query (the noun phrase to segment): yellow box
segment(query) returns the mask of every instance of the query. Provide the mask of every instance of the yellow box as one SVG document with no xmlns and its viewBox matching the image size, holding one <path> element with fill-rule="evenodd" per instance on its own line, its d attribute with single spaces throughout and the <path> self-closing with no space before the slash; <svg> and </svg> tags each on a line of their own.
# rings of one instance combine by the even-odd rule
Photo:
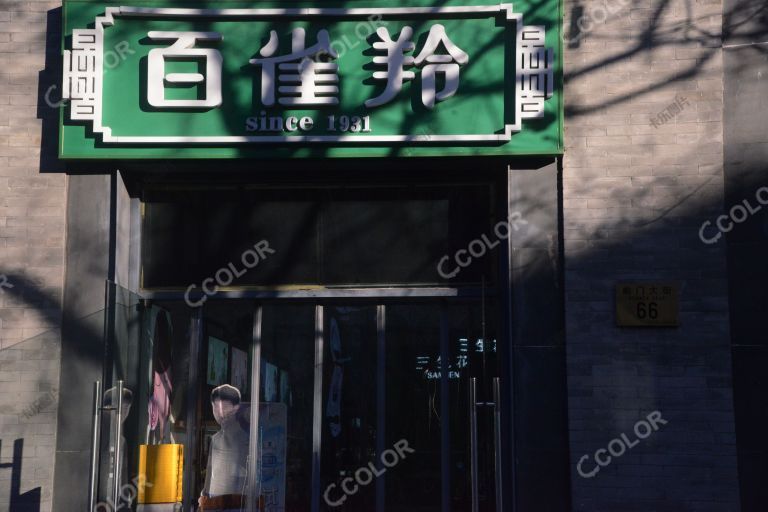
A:
<svg viewBox="0 0 768 512">
<path fill-rule="evenodd" d="M 183 444 L 160 444 L 158 445 L 140 445 L 138 476 L 138 490 L 137 503 L 142 504 L 177 503 L 182 501 L 183 463 Z"/>
</svg>

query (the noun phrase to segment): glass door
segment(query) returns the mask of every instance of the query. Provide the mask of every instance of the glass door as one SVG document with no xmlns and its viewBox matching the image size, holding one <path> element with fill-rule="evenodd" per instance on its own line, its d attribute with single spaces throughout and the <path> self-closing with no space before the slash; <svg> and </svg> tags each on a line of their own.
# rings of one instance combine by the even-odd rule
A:
<svg viewBox="0 0 768 512">
<path fill-rule="evenodd" d="M 494 310 L 481 300 L 424 299 L 420 300 L 279 301 L 211 300 L 197 309 L 180 302 L 142 300 L 116 287 L 109 323 L 109 360 L 98 410 L 101 423 L 94 510 L 300 512 L 342 511 L 349 512 L 489 512 L 500 509 L 497 502 L 499 417 L 497 337 Z"/>
<path fill-rule="evenodd" d="M 376 304 L 364 301 L 330 302 L 319 304 L 266 304 L 260 308 L 259 416 L 255 452 L 257 461 L 255 499 L 259 511 L 425 511 L 497 511 L 496 483 L 497 479 L 498 391 L 495 320 L 480 300 L 461 303 L 431 300 L 422 302 Z"/>
<path fill-rule="evenodd" d="M 321 367 L 317 365 L 321 340 L 317 332 L 317 307 L 313 304 L 266 304 L 257 308 L 257 317 L 260 321 L 255 340 L 256 345 L 259 405 L 256 432 L 251 449 L 255 455 L 253 499 L 255 506 L 248 511 L 309 512 L 312 508 L 314 482 L 319 466 L 320 444 L 318 422 L 321 413 L 318 393 Z"/>
<path fill-rule="evenodd" d="M 250 452 L 256 430 L 252 428 L 253 418 L 261 404 L 256 398 L 253 381 L 254 363 L 258 361 L 253 352 L 253 336 L 256 323 L 254 305 L 251 301 L 227 300 L 206 302 L 200 314 L 202 322 L 198 361 L 199 378 L 193 384 L 198 398 L 195 403 L 195 436 L 190 470 L 188 510 L 247 510 L 252 503 L 248 490 L 252 485 L 253 471 L 258 455 Z"/>
<path fill-rule="evenodd" d="M 377 510 L 454 511 L 496 511 L 495 483 L 496 479 L 495 454 L 496 444 L 492 425 L 497 409 L 493 394 L 494 382 L 498 382 L 495 332 L 487 326 L 496 325 L 492 318 L 485 318 L 481 301 L 462 303 L 397 304 L 385 306 L 385 340 L 386 448 L 408 445 L 413 452 L 403 453 L 396 466 L 386 473 L 386 493 Z"/>
<path fill-rule="evenodd" d="M 94 383 L 92 429 L 91 434 L 92 454 L 90 471 L 89 510 L 100 511 L 114 510 L 121 511 L 131 510 L 137 497 L 136 482 L 132 482 L 131 474 L 137 464 L 135 451 L 138 428 L 138 415 L 132 400 L 139 394 L 140 381 L 141 352 L 147 350 L 142 345 L 142 323 L 145 315 L 138 296 L 112 282 L 106 282 L 108 305 L 105 311 L 105 363 L 102 379 Z"/>
<path fill-rule="evenodd" d="M 377 322 L 381 307 L 370 304 L 330 304 L 323 307 L 323 362 L 321 434 L 320 510 L 367 511 L 376 509 L 378 487 L 374 476 L 382 469 L 376 466 L 376 457 L 381 451 L 384 415 L 384 406 L 379 392 L 383 375 L 379 362 L 380 340 Z"/>
<path fill-rule="evenodd" d="M 151 303 L 113 283 L 107 282 L 107 293 L 109 300 L 105 316 L 105 361 L 103 378 L 94 385 L 93 407 L 92 452 L 89 495 L 89 510 L 97 512 L 147 510 L 193 510 L 189 493 L 194 483 L 192 469 L 196 463 L 195 449 L 198 391 L 196 386 L 200 320 L 199 313 L 180 302 Z"/>
</svg>

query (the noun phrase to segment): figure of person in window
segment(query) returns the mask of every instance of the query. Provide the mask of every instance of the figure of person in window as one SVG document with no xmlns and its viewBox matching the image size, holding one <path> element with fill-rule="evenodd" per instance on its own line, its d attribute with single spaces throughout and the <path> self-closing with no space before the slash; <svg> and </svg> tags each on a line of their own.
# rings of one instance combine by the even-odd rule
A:
<svg viewBox="0 0 768 512">
<path fill-rule="evenodd" d="M 205 483 L 199 500 L 200 510 L 207 512 L 232 512 L 244 510 L 246 505 L 245 500 L 249 443 L 248 427 L 238 413 L 241 398 L 240 391 L 231 385 L 226 384 L 215 388 L 210 395 L 214 418 L 222 429 L 211 437 Z"/>
</svg>

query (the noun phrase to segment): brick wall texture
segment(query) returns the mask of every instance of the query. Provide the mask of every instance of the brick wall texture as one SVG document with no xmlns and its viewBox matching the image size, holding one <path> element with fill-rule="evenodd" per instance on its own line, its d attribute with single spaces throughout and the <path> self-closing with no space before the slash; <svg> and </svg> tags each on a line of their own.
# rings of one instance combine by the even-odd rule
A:
<svg viewBox="0 0 768 512">
<path fill-rule="evenodd" d="M 3 0 L 0 4 L 0 510 L 25 511 L 51 511 L 59 356 L 61 307 L 64 261 L 66 176 L 42 162 L 43 119 L 55 119 L 55 110 L 40 99 L 54 80 L 46 70 L 46 38 L 58 41 L 59 29 L 48 30 L 48 12 L 59 7 L 59 3 Z M 58 98 L 59 90 L 52 90 L 49 98 Z"/>
<path fill-rule="evenodd" d="M 723 17 L 721 0 L 567 0 L 565 4 L 565 48 L 566 148 L 563 173 L 567 355 L 573 506 L 574 511 L 738 511 L 739 507 L 733 415 L 725 243 L 705 244 L 699 239 L 699 226 L 721 213 L 723 202 L 723 97 L 721 31 Z M 617 280 L 677 280 L 681 286 L 681 326 L 671 329 L 632 329 L 615 327 L 613 292 Z M 635 424 L 653 411 L 658 411 L 668 423 L 589 478 L 581 475 L 576 465 L 585 454 L 584 474 L 596 467 L 594 453 L 625 433 L 633 444 Z"/>
</svg>

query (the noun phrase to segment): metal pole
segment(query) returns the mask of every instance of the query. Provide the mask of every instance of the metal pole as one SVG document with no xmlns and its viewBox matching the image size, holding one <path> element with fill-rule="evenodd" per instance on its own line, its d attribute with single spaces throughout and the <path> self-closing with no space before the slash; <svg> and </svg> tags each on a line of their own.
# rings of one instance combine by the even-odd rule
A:
<svg viewBox="0 0 768 512">
<path fill-rule="evenodd" d="M 442 512 L 452 512 L 451 493 L 451 461 L 452 457 L 451 448 L 451 438 L 450 411 L 451 403 L 449 399 L 450 388 L 449 383 L 450 372 L 449 367 L 449 345 L 450 327 L 447 304 L 441 302 L 440 309 L 440 364 L 439 368 L 440 380 L 440 401 L 441 449 L 441 490 Z"/>
<path fill-rule="evenodd" d="M 315 307 L 315 351 L 314 386 L 313 423 L 312 481 L 311 496 L 312 494 L 311 512 L 320 512 L 321 476 L 321 444 L 322 422 L 322 395 L 323 373 L 324 329 L 324 305 L 317 304 Z"/>
<path fill-rule="evenodd" d="M 197 501 L 197 496 L 194 496 L 193 480 L 194 476 L 194 469 L 199 463 L 197 450 L 193 449 L 198 439 L 198 418 L 199 379 L 200 349 L 202 337 L 202 316 L 203 308 L 198 308 L 190 315 L 190 351 L 188 371 L 190 384 L 187 397 L 187 415 L 186 420 L 188 433 L 184 442 L 184 458 L 183 497 L 182 495 L 183 506 L 192 508 Z M 208 461 L 202 461 L 203 465 Z"/>
<path fill-rule="evenodd" d="M 116 389 L 117 395 L 117 406 L 115 410 L 115 419 L 116 423 L 114 431 L 115 433 L 114 468 L 113 495 L 113 502 L 116 510 L 118 510 L 118 500 L 120 496 L 121 482 L 121 463 L 122 451 L 121 447 L 122 431 L 122 410 L 123 396 L 124 380 L 118 380 Z"/>
<path fill-rule="evenodd" d="M 92 418 L 91 453 L 89 481 L 88 512 L 92 512 L 96 505 L 96 501 L 98 482 L 98 474 L 100 439 L 101 421 L 101 413 L 102 391 L 101 382 L 97 379 L 94 383 L 93 404 L 92 410 L 93 412 Z"/>
<path fill-rule="evenodd" d="M 376 452 L 376 465 L 379 470 L 381 466 L 382 454 L 385 450 L 385 433 L 386 419 L 385 415 L 386 405 L 386 351 L 385 338 L 386 326 L 385 305 L 377 305 L 376 313 L 377 333 L 377 369 L 376 373 L 377 379 L 376 393 L 377 415 Z M 385 512 L 385 495 L 386 491 L 385 478 L 385 474 L 376 479 L 376 512 Z"/>
<path fill-rule="evenodd" d="M 513 235 L 514 231 L 510 231 L 510 235 L 502 249 L 504 256 L 500 272 L 504 276 L 503 311 L 504 340 L 505 348 L 504 352 L 497 350 L 497 354 L 505 354 L 506 360 L 501 367 L 502 376 L 505 380 L 504 396 L 508 397 L 505 402 L 501 404 L 501 392 L 496 407 L 503 405 L 506 411 L 502 419 L 506 428 L 504 434 L 505 444 L 508 448 L 502 450 L 507 462 L 503 466 L 509 469 L 505 476 L 508 488 L 506 494 L 508 498 L 507 502 L 511 511 L 515 512 L 517 505 L 516 431 L 515 424 L 516 419 L 515 398 L 516 388 L 515 351 L 516 335 L 514 331 L 514 324 L 516 320 L 513 301 L 514 285 L 513 257 L 516 240 Z M 506 218 L 509 219 L 513 212 L 513 204 L 517 199 L 518 191 L 514 183 L 515 171 L 508 166 L 507 171 L 507 201 Z"/>
<path fill-rule="evenodd" d="M 478 445 L 477 422 L 477 414 L 476 377 L 470 378 L 469 394 L 470 420 L 470 429 L 471 457 L 470 461 L 471 467 L 471 488 L 472 512 L 479 512 L 478 481 Z"/>
<path fill-rule="evenodd" d="M 258 512 L 260 489 L 259 469 L 261 460 L 260 454 L 261 440 L 261 428 L 259 424 L 260 372 L 262 328 L 263 306 L 257 305 L 254 312 L 254 316 L 252 336 L 252 375 L 250 388 L 251 392 L 250 407 L 250 420 L 251 424 L 249 444 L 248 467 L 249 483 L 247 505 L 248 512 Z"/>
<path fill-rule="evenodd" d="M 495 454 L 494 460 L 495 464 L 495 478 L 496 510 L 500 512 L 503 511 L 502 489 L 502 465 L 501 442 L 501 418 L 500 395 L 500 380 L 498 376 L 493 379 L 494 420 Z"/>
</svg>

